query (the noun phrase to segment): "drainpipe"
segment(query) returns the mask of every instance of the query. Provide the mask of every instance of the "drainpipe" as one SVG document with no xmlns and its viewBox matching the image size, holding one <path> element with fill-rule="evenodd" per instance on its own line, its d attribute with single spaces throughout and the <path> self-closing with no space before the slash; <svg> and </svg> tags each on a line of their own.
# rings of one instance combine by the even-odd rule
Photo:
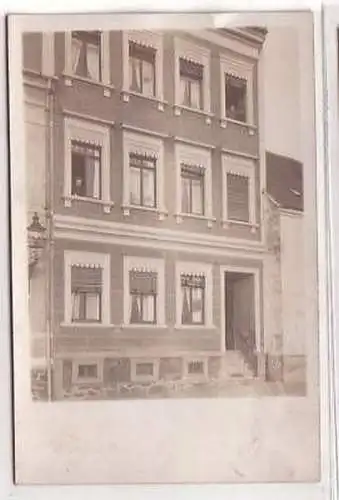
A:
<svg viewBox="0 0 339 500">
<path fill-rule="evenodd" d="M 47 301 L 46 306 L 47 317 L 46 320 L 46 336 L 47 382 L 47 395 L 48 401 L 53 401 L 53 375 L 54 355 L 53 336 L 54 320 L 53 305 L 54 275 L 53 267 L 54 257 L 53 224 L 53 184 L 54 150 L 54 96 L 53 79 L 49 77 L 47 88 L 46 108 L 48 116 L 47 123 L 47 144 L 46 167 L 45 192 L 45 214 L 47 234 L 46 248 L 47 258 L 46 296 Z"/>
</svg>

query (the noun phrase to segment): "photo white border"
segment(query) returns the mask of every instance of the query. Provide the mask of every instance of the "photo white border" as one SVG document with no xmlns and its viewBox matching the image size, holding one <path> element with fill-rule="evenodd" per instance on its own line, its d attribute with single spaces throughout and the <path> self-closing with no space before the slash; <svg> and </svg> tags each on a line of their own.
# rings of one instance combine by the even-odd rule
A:
<svg viewBox="0 0 339 500">
<path fill-rule="evenodd" d="M 5 450 L 6 458 L 1 462 L 0 477 L 0 490 L 4 498 L 10 497 L 26 499 L 55 498 L 72 499 L 78 495 L 85 500 L 99 494 L 103 498 L 111 498 L 112 494 L 121 499 L 160 498 L 183 498 L 191 496 L 221 499 L 228 498 L 235 500 L 242 498 L 261 499 L 272 498 L 279 500 L 284 498 L 306 500 L 334 499 L 338 497 L 335 451 L 336 427 L 334 420 L 334 366 L 332 370 L 328 366 L 328 353 L 334 365 L 334 354 L 338 360 L 338 351 L 333 352 L 332 347 L 335 325 L 327 323 L 330 311 L 329 304 L 332 295 L 334 303 L 339 296 L 338 290 L 330 288 L 328 270 L 329 241 L 325 225 L 328 208 L 325 203 L 325 196 L 327 189 L 323 167 L 325 139 L 323 129 L 324 107 L 322 102 L 323 92 L 321 48 L 322 50 L 321 13 L 318 9 L 314 9 L 316 66 L 315 70 L 317 103 L 316 108 L 317 117 L 318 189 L 318 238 L 320 331 L 330 335 L 321 335 L 320 350 L 321 368 L 322 420 L 322 473 L 323 479 L 321 483 L 299 484 L 292 483 L 276 484 L 246 484 L 202 485 L 106 486 L 13 486 L 11 482 L 12 476 L 11 453 L 11 400 L 9 386 L 9 334 L 10 326 L 9 303 L 9 272 L 8 265 L 9 253 L 6 240 L 4 240 L 0 271 L 5 279 L 0 288 L 0 310 L 1 330 L 6 333 L 0 336 L 0 358 L 2 374 L 0 378 L 0 414 L 1 420 L 0 449 Z M 2 214 L 8 214 L 7 171 L 3 167 L 0 171 L 0 194 Z M 251 2 L 233 2 L 227 2 L 227 8 L 231 8 L 231 3 L 239 11 L 253 6 Z M 3 142 L 3 150 L 6 157 L 6 117 L 2 121 L 3 132 L 0 136 Z M 19 235 L 17 227 L 14 233 L 14 240 L 18 246 L 25 244 L 24 234 Z M 3 235 L 8 233 L 8 220 L 3 216 L 0 220 Z M 337 131 L 337 123 L 333 114 L 329 113 L 329 122 L 333 125 L 331 129 Z M 17 373 L 18 383 L 27 384 L 27 375 Z M 335 19 L 339 22 L 339 9 L 336 19 L 333 12 L 328 22 L 333 30 Z M 331 246 L 333 252 L 339 248 L 338 242 L 332 234 Z M 273 9 L 269 2 L 257 2 L 259 7 Z M 280 9 L 292 8 L 289 2 L 280 1 Z M 330 168 L 330 181 L 338 180 L 338 175 Z M 20 273 L 20 269 L 14 269 L 14 277 L 26 279 Z M 242 25 L 248 16 L 237 16 L 237 22 Z M 299 10 L 311 2 L 299 2 L 295 8 Z M 15 223 L 17 212 L 12 205 L 12 222 Z M 16 306 L 18 310 L 25 307 L 22 298 Z M 6 103 L 3 102 L 3 116 L 6 116 Z M 331 229 L 335 228 L 332 216 L 330 217 Z M 4 40 L 4 29 L 1 29 L 1 41 Z M 333 203 L 330 208 L 334 216 L 334 206 L 339 207 Z M 192 9 L 195 5 L 191 1 L 187 7 Z M 16 192 L 22 201 L 23 192 Z M 130 6 L 121 2 L 125 10 Z M 16 345 L 16 351 L 25 347 Z M 329 132 L 329 142 L 334 139 Z M 119 10 L 119 5 L 115 4 L 115 10 Z M 18 202 L 17 210 L 23 206 Z M 4 91 L 5 85 L 3 77 L 2 83 Z M 17 255 L 14 250 L 14 262 Z M 218 7 L 226 8 L 224 4 Z M 335 153 L 333 158 L 339 158 Z M 221 23 L 221 16 L 217 17 Z M 3 62 L 3 76 L 5 70 Z M 5 157 L 2 164 L 6 164 Z M 333 253 L 331 263 L 333 267 Z M 16 319 L 14 315 L 14 329 Z M 333 55 L 329 54 L 332 61 Z"/>
</svg>

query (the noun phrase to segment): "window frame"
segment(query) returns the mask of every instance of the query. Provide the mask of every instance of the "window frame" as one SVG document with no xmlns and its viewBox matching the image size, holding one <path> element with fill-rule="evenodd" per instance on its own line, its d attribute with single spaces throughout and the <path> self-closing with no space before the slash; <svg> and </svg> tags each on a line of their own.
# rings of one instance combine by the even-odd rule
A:
<svg viewBox="0 0 339 500">
<path fill-rule="evenodd" d="M 231 225 L 238 225 L 249 226 L 254 232 L 258 226 L 257 221 L 256 196 L 256 181 L 255 177 L 256 173 L 256 161 L 254 160 L 237 157 L 225 154 L 222 154 L 222 171 L 223 175 L 222 186 L 222 197 L 223 201 L 222 208 L 223 212 L 222 217 L 223 228 L 227 228 Z M 228 195 L 227 174 L 233 174 L 248 178 L 248 193 L 249 215 L 249 222 L 229 219 L 228 214 Z"/>
<path fill-rule="evenodd" d="M 164 144 L 162 139 L 141 133 L 131 132 L 125 129 L 123 132 L 123 193 L 122 208 L 124 216 L 129 216 L 131 211 L 135 210 L 147 212 L 154 212 L 158 214 L 159 221 L 163 219 L 167 213 L 165 206 L 164 191 Z M 138 155 L 152 157 L 156 158 L 155 181 L 156 198 L 154 207 L 134 205 L 130 201 L 130 153 Z"/>
<path fill-rule="evenodd" d="M 156 96 L 156 49 L 153 49 L 153 47 L 150 47 L 154 54 L 154 59 L 151 63 L 144 58 L 141 57 L 131 56 L 130 51 L 131 45 L 142 47 L 144 46 L 135 42 L 129 41 L 129 71 L 130 69 L 130 63 L 131 59 L 137 60 L 139 63 L 140 75 L 141 91 L 131 89 L 131 82 L 129 78 L 129 92 L 133 92 L 138 94 L 142 94 L 144 97 L 155 98 Z M 153 81 L 153 90 L 151 95 L 147 95 L 144 91 L 144 82 L 143 78 L 144 70 L 144 63 L 148 63 L 152 65 Z M 129 76 L 130 78 L 130 73 Z"/>
<path fill-rule="evenodd" d="M 212 158 L 211 149 L 175 142 L 175 149 L 176 173 L 176 211 L 175 215 L 177 223 L 182 223 L 183 219 L 186 218 L 199 219 L 207 221 L 207 226 L 212 227 L 213 222 L 217 219 L 213 216 L 212 177 Z M 203 182 L 203 200 L 204 214 L 184 213 L 182 211 L 182 175 L 181 177 L 182 164 L 197 166 L 204 169 Z"/>
<path fill-rule="evenodd" d="M 71 140 L 71 167 L 72 171 L 71 176 L 72 174 L 72 196 L 90 198 L 94 200 L 100 200 L 102 197 L 102 185 L 101 181 L 102 177 L 102 157 L 101 146 L 93 145 L 91 142 L 90 144 L 75 140 Z M 73 157 L 74 151 L 73 147 L 74 145 L 81 148 L 85 148 L 87 146 L 88 149 L 92 149 L 92 154 L 94 151 L 98 151 L 98 155 L 96 158 L 95 154 L 88 155 L 83 152 L 76 152 L 74 153 L 85 158 L 92 157 L 90 158 L 96 159 L 99 163 L 98 173 L 99 177 L 99 195 L 97 198 L 94 196 L 86 196 L 78 195 L 77 193 L 73 193 Z"/>
<path fill-rule="evenodd" d="M 134 153 L 129 153 L 129 163 L 130 175 L 131 173 L 131 168 L 139 170 L 140 178 L 140 189 L 139 194 L 140 204 L 135 206 L 142 208 L 156 208 L 157 202 L 157 160 L 156 158 L 143 155 L 139 155 Z M 144 204 L 144 176 L 145 171 L 153 171 L 153 190 L 154 202 L 153 206 Z M 142 156 L 148 160 L 153 162 L 153 166 L 151 167 L 144 165 L 131 165 L 131 155 L 141 158 Z M 134 206 L 131 202 L 130 199 L 130 204 Z"/>
<path fill-rule="evenodd" d="M 206 124 L 211 124 L 211 116 L 214 116 L 211 112 L 211 91 L 210 87 L 211 81 L 211 55 L 209 49 L 197 43 L 191 42 L 182 38 L 177 37 L 174 39 L 175 61 L 175 87 L 174 110 L 175 115 L 179 116 L 183 110 L 199 113 L 205 115 Z M 202 109 L 189 107 L 181 104 L 180 99 L 181 92 L 180 91 L 180 59 L 184 59 L 203 66 L 202 93 Z"/>
<path fill-rule="evenodd" d="M 100 69 L 99 73 L 101 78 L 100 80 L 96 80 L 75 74 L 72 67 L 72 30 L 64 31 L 64 39 L 65 61 L 64 70 L 65 86 L 73 86 L 73 80 L 81 80 L 103 87 L 104 96 L 110 97 L 113 89 L 114 88 L 111 82 L 110 71 L 110 31 L 100 31 L 100 51 L 99 60 Z"/>
<path fill-rule="evenodd" d="M 155 358 L 130 358 L 131 367 L 130 374 L 132 382 L 156 382 L 159 378 L 159 371 L 160 363 L 159 359 Z M 153 375 L 143 375 L 137 374 L 137 365 L 143 363 L 149 363 L 153 365 Z"/>
<path fill-rule="evenodd" d="M 204 380 L 208 379 L 208 359 L 204 357 L 200 356 L 193 357 L 193 356 L 188 358 L 184 358 L 183 369 L 183 378 L 190 379 Z M 189 364 L 193 362 L 202 362 L 203 364 L 203 373 L 190 373 L 189 370 Z"/>
<path fill-rule="evenodd" d="M 101 204 L 105 213 L 110 213 L 111 209 L 114 204 L 111 199 L 111 188 L 110 184 L 111 174 L 111 157 L 110 153 L 111 147 L 111 128 L 108 126 L 90 122 L 83 119 L 79 119 L 66 116 L 64 118 L 64 187 L 63 198 L 65 207 L 71 207 L 74 201 L 80 201 Z M 91 145 L 95 148 L 100 148 L 101 153 L 100 158 L 100 198 L 86 197 L 77 196 L 72 194 L 72 142 L 77 142 Z"/>
<path fill-rule="evenodd" d="M 175 329 L 214 329 L 213 316 L 213 265 L 209 263 L 185 261 L 177 261 L 175 267 L 176 293 L 176 318 Z M 204 306 L 204 323 L 182 324 L 181 283 L 181 278 L 182 274 L 192 274 L 196 275 L 199 274 L 204 275 L 205 279 Z"/>
<path fill-rule="evenodd" d="M 256 62 L 254 60 L 250 62 L 232 57 L 229 57 L 225 54 L 220 54 L 220 87 L 221 91 L 220 102 L 220 108 L 221 112 L 220 119 L 220 125 L 222 128 L 226 128 L 228 122 L 238 124 L 249 128 L 249 133 L 253 135 L 253 130 L 256 126 L 254 120 L 254 73 Z M 235 76 L 233 77 L 242 79 L 246 81 L 246 122 L 238 121 L 227 116 L 226 111 L 226 75 Z"/>
<path fill-rule="evenodd" d="M 122 32 L 122 52 L 123 74 L 122 97 L 124 102 L 129 102 L 131 96 L 137 96 L 146 99 L 157 101 L 158 105 L 157 106 L 159 111 L 164 111 L 164 107 L 165 103 L 164 99 L 163 70 L 163 37 L 161 33 L 158 33 L 147 30 L 137 31 L 139 30 L 126 30 Z M 148 96 L 144 94 L 130 90 L 129 81 L 129 43 L 134 43 L 146 47 L 152 48 L 155 52 L 154 76 L 155 80 L 155 89 L 154 96 Z"/>
<path fill-rule="evenodd" d="M 80 358 L 72 360 L 72 383 L 78 385 L 92 383 L 101 383 L 103 380 L 103 370 L 104 366 L 103 359 L 95 359 Z M 97 377 L 79 378 L 78 374 L 80 365 L 97 365 Z"/>
<path fill-rule="evenodd" d="M 110 325 L 111 310 L 110 299 L 110 256 L 111 255 L 91 252 L 85 252 L 69 250 L 64 250 L 64 321 L 63 325 L 75 327 L 87 326 Z M 100 321 L 73 321 L 72 300 L 72 278 L 71 273 L 73 265 L 78 265 L 86 267 L 91 266 L 99 266 L 102 270 L 101 304 L 100 302 L 101 310 Z"/>
<path fill-rule="evenodd" d="M 165 263 L 163 259 L 132 256 L 124 256 L 123 261 L 123 326 L 130 328 L 150 328 L 165 327 L 165 302 L 166 298 L 165 291 Z M 155 322 L 132 323 L 130 320 L 130 287 L 129 272 L 134 269 L 150 271 L 157 273 L 157 292 L 155 312 L 156 315 Z"/>
<path fill-rule="evenodd" d="M 188 326 L 205 325 L 205 321 L 206 311 L 205 309 L 206 305 L 206 301 L 205 297 L 206 293 L 206 280 L 204 275 L 204 286 L 202 287 L 198 287 L 188 286 L 184 287 L 189 289 L 189 304 L 192 309 L 193 297 L 193 289 L 196 288 L 200 290 L 202 290 L 202 300 L 203 304 L 202 311 L 202 320 L 198 322 L 194 322 L 193 320 L 189 322 L 185 322 L 181 319 L 181 324 L 185 326 Z M 183 288 L 183 287 L 182 283 L 181 284 L 181 292 Z M 181 275 L 181 279 L 183 275 L 183 273 L 182 272 Z"/>
</svg>

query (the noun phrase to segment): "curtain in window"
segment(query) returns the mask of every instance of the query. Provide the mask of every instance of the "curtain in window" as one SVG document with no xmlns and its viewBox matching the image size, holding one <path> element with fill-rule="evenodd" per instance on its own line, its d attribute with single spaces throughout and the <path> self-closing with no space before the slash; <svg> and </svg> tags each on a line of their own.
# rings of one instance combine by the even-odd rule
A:
<svg viewBox="0 0 339 500">
<path fill-rule="evenodd" d="M 192 186 L 192 213 L 198 214 L 202 214 L 203 212 L 203 191 L 202 187 L 203 179 L 201 175 L 200 178 L 191 180 Z"/>
<path fill-rule="evenodd" d="M 154 170 L 143 169 L 143 205 L 150 207 L 154 207 L 155 205 L 155 181 Z"/>
<path fill-rule="evenodd" d="M 100 318 L 100 298 L 99 293 L 92 293 L 88 292 L 87 294 L 86 292 L 86 319 L 89 320 L 99 320 Z"/>
<path fill-rule="evenodd" d="M 130 170 L 130 203 L 133 205 L 140 205 L 141 180 L 140 178 L 141 174 L 140 169 L 131 167 Z"/>
<path fill-rule="evenodd" d="M 80 296 L 78 293 L 74 292 L 72 294 L 72 318 L 75 319 L 80 319 L 81 316 L 80 311 Z"/>
<path fill-rule="evenodd" d="M 190 324 L 191 322 L 190 300 L 189 297 L 189 288 L 187 287 L 183 287 L 182 285 L 181 289 L 182 301 L 182 324 Z"/>
<path fill-rule="evenodd" d="M 143 75 L 143 94 L 147 96 L 154 96 L 155 94 L 155 82 L 154 73 L 155 71 L 154 64 L 147 61 L 143 61 L 142 71 Z"/>
<path fill-rule="evenodd" d="M 78 65 L 79 63 L 82 46 L 82 42 L 76 38 L 72 37 L 72 50 L 71 48 L 72 54 L 72 73 L 76 74 L 77 72 L 78 74 Z"/>
<path fill-rule="evenodd" d="M 203 289 L 201 288 L 194 288 L 193 286 L 192 291 L 192 322 L 195 323 L 202 323 L 203 319 Z"/>
<path fill-rule="evenodd" d="M 86 196 L 96 198 L 100 198 L 100 157 L 98 151 L 92 150 L 86 158 L 85 166 L 86 178 Z"/>
<path fill-rule="evenodd" d="M 189 213 L 190 211 L 190 180 L 186 177 L 182 177 L 181 180 L 181 184 L 182 204 L 182 212 L 185 213 Z"/>
<path fill-rule="evenodd" d="M 147 295 L 143 297 L 143 315 L 142 320 L 146 322 L 150 322 L 154 321 L 154 295 Z"/>
<path fill-rule="evenodd" d="M 201 82 L 202 81 L 199 80 L 195 81 L 191 81 L 190 84 L 190 89 L 191 93 L 190 98 L 190 103 L 191 107 L 195 108 L 200 109 L 202 108 L 201 103 Z"/>
<path fill-rule="evenodd" d="M 130 297 L 130 323 L 136 323 L 140 322 L 141 314 L 141 297 L 133 293 Z"/>
<path fill-rule="evenodd" d="M 100 81 L 100 48 L 98 45 L 94 45 L 89 43 L 87 45 L 87 65 L 88 77 L 96 81 Z"/>
<path fill-rule="evenodd" d="M 184 78 L 181 78 L 180 81 L 180 104 L 186 106 L 190 106 L 190 97 L 189 86 L 190 82 Z"/>
<path fill-rule="evenodd" d="M 142 92 L 141 77 L 141 69 L 142 61 L 138 59 L 131 57 L 129 59 L 129 73 L 130 89 L 131 91 L 140 93 Z"/>
</svg>

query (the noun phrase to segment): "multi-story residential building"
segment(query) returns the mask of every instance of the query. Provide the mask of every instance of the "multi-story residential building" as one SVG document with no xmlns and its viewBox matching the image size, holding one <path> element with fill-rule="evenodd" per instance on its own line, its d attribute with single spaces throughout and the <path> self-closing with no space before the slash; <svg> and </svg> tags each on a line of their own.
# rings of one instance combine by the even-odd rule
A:
<svg viewBox="0 0 339 500">
<path fill-rule="evenodd" d="M 303 349 L 296 354 L 284 349 L 286 334 L 290 329 L 283 316 L 292 290 L 282 278 L 286 261 L 280 243 L 302 233 L 302 171 L 300 163 L 266 152 L 263 130 L 261 53 L 267 31 L 255 28 L 190 32 L 161 32 L 139 31 L 26 33 L 23 38 L 23 72 L 26 114 L 28 209 L 30 244 L 30 302 L 32 341 L 32 378 L 35 397 L 57 399 L 68 397 L 120 397 L 228 394 L 244 380 L 254 388 L 283 387 L 293 362 L 298 368 L 297 382 L 304 382 Z"/>
</svg>

